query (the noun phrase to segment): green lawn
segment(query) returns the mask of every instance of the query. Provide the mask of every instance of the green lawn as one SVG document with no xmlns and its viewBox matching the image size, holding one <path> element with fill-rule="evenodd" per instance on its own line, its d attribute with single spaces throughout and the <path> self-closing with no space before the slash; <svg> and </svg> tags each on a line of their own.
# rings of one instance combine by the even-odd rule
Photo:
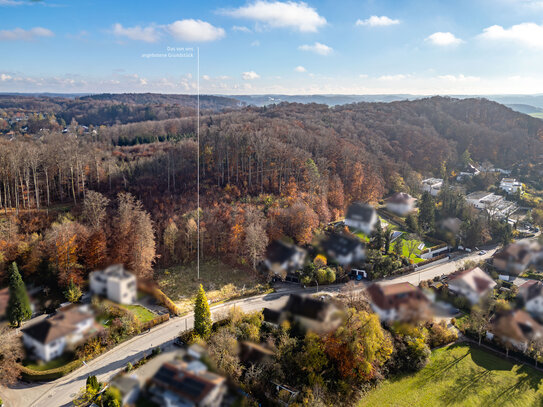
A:
<svg viewBox="0 0 543 407">
<path fill-rule="evenodd" d="M 144 323 L 153 319 L 157 316 L 157 315 L 153 313 L 144 307 L 139 305 L 129 305 L 119 304 L 119 306 L 128 310 L 133 313 L 140 322 L 140 323 Z"/>
<path fill-rule="evenodd" d="M 65 365 L 75 360 L 73 354 L 67 353 L 50 361 L 39 364 L 35 363 L 23 363 L 25 367 L 37 371 L 44 371 L 54 369 Z"/>
<path fill-rule="evenodd" d="M 424 259 L 420 258 L 421 251 L 417 248 L 415 248 L 415 249 L 411 255 L 410 259 L 414 262 L 412 263 L 418 263 L 424 261 Z M 407 258 L 409 253 L 409 250 L 407 246 L 407 240 L 404 240 L 403 246 L 402 249 L 402 255 Z M 390 251 L 393 252 L 394 248 L 398 241 L 398 239 L 396 239 L 391 245 Z M 425 243 L 423 242 L 418 240 L 414 241 L 416 242 L 417 247 L 422 243 Z M 406 236 L 404 233 L 404 237 Z"/>
<path fill-rule="evenodd" d="M 417 373 L 386 381 L 370 392 L 359 403 L 358 407 L 385 407 L 390 406 L 401 407 L 478 406 L 541 406 L 543 402 L 543 374 L 527 366 L 515 365 L 501 358 L 482 350 L 462 343 L 433 351 L 429 364 Z"/>
<path fill-rule="evenodd" d="M 197 279 L 196 264 L 182 265 L 158 271 L 158 282 L 161 289 L 183 310 L 189 310 L 191 307 L 191 301 L 197 292 L 200 283 L 204 285 L 208 299 L 215 303 L 216 302 L 229 299 L 244 294 L 255 294 L 263 290 L 262 282 L 260 278 L 253 272 L 236 268 L 218 261 L 200 262 L 200 280 Z"/>
</svg>

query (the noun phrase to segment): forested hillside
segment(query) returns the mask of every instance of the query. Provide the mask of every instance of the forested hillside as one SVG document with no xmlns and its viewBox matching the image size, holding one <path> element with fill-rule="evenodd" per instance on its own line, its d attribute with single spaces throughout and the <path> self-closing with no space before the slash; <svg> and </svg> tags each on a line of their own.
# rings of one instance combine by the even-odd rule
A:
<svg viewBox="0 0 543 407">
<path fill-rule="evenodd" d="M 201 115 L 200 160 L 203 256 L 245 265 L 254 263 L 254 256 L 262 257 L 265 241 L 285 236 L 300 244 L 309 242 L 318 228 L 342 216 L 347 205 L 354 201 L 377 201 L 390 191 L 405 191 L 418 195 L 421 176 L 438 175 L 456 168 L 465 149 L 478 163 L 487 160 L 498 166 L 509 167 L 517 163 L 537 163 L 543 151 L 543 122 L 489 101 L 476 99 L 462 100 L 437 97 L 422 100 L 387 103 L 361 103 L 334 107 L 312 104 L 283 104 L 259 108 L 251 107 L 215 113 L 209 111 Z M 151 266 L 187 262 L 195 257 L 196 176 L 197 172 L 196 116 L 96 127 L 91 131 L 81 131 L 74 124 L 66 133 L 45 129 L 15 135 L 0 142 L 0 207 L 6 215 L 0 231 L 3 265 L 17 259 L 25 273 L 33 273 L 43 259 L 50 261 L 59 257 L 59 251 L 76 245 L 59 283 L 65 284 L 73 272 L 79 281 L 92 268 L 104 263 L 132 258 L 126 253 L 141 244 L 147 248 L 145 259 L 135 256 L 142 264 L 129 264 L 142 275 L 150 276 Z M 105 210 L 98 231 L 83 214 L 90 190 L 99 192 L 110 200 L 98 199 Z M 135 223 L 119 224 L 120 206 L 124 201 L 135 214 L 127 219 L 142 219 L 140 213 L 149 213 L 152 226 Z M 147 108 L 148 95 L 118 97 L 136 109 Z M 142 209 L 127 196 L 117 198 L 117 194 L 128 191 L 144 204 Z M 68 208 L 72 215 L 60 219 L 55 208 Z M 141 237 L 145 242 L 124 242 L 119 236 Z M 55 107 L 71 109 L 68 101 Z M 97 122 L 108 121 L 98 113 Z M 102 255 L 96 260 L 97 247 Z M 64 110 L 53 112 L 61 117 Z"/>
</svg>

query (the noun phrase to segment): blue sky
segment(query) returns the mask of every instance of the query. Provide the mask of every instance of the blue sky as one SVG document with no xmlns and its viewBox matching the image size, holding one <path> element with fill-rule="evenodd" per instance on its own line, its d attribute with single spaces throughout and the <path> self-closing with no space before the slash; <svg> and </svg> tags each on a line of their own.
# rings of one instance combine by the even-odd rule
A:
<svg viewBox="0 0 543 407">
<path fill-rule="evenodd" d="M 0 0 L 0 92 L 142 92 L 195 93 L 197 88 L 196 52 L 200 51 L 200 93 L 231 94 L 271 93 L 302 94 L 327 93 L 360 94 L 395 93 L 436 94 L 543 93 L 543 0 L 431 0 L 307 1 L 186 1 Z"/>
</svg>

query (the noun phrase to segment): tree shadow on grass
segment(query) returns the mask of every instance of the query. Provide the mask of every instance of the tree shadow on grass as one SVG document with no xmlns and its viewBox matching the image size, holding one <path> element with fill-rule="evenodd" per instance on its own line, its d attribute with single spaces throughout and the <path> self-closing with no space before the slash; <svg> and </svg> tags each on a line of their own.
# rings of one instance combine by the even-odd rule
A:
<svg viewBox="0 0 543 407">
<path fill-rule="evenodd" d="M 483 389 L 493 386 L 496 382 L 490 370 L 474 368 L 458 376 L 454 383 L 444 390 L 440 396 L 440 399 L 444 405 L 464 405 L 466 400 L 475 394 L 480 394 Z"/>
<path fill-rule="evenodd" d="M 447 352 L 452 352 L 437 358 L 433 359 L 426 367 L 417 374 L 417 379 L 415 384 L 418 386 L 422 386 L 426 385 L 430 382 L 437 382 L 446 379 L 446 372 L 456 366 L 470 354 L 470 350 L 464 345 L 454 344 L 447 349 Z M 463 354 L 457 356 L 451 353 L 460 346 L 462 346 L 466 348 Z"/>
</svg>

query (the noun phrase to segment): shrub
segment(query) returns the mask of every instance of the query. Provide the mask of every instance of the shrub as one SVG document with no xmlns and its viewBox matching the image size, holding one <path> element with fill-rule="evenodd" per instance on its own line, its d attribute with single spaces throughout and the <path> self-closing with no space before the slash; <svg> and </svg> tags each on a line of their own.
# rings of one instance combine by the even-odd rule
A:
<svg viewBox="0 0 543 407">
<path fill-rule="evenodd" d="M 336 279 L 336 274 L 334 270 L 330 268 L 327 268 L 326 271 L 325 279 L 328 284 L 332 284 Z"/>
<path fill-rule="evenodd" d="M 128 362 L 125 369 L 126 372 L 129 372 L 133 370 L 133 364 L 130 362 Z"/>
<path fill-rule="evenodd" d="M 180 315 L 181 311 L 170 298 L 157 287 L 150 287 L 142 283 L 138 285 L 138 289 L 141 291 L 151 295 L 160 303 L 164 305 L 169 311 L 172 315 Z"/>
<path fill-rule="evenodd" d="M 317 268 L 321 268 L 327 265 L 327 260 L 325 256 L 321 254 L 319 254 L 314 258 L 313 262 Z"/>
<path fill-rule="evenodd" d="M 323 284 L 326 283 L 326 269 L 321 269 L 323 268 L 316 270 L 315 274 L 317 281 L 319 284 Z"/>
<path fill-rule="evenodd" d="M 457 339 L 457 333 L 454 331 L 448 329 L 444 320 L 439 323 L 427 323 L 426 327 L 428 331 L 427 344 L 432 348 L 439 347 L 445 345 L 454 341 Z"/>
<path fill-rule="evenodd" d="M 78 359 L 58 368 L 42 371 L 38 371 L 22 366 L 21 367 L 21 371 L 23 379 L 30 381 L 48 381 L 55 380 L 69 373 L 82 366 L 82 361 Z"/>
</svg>

